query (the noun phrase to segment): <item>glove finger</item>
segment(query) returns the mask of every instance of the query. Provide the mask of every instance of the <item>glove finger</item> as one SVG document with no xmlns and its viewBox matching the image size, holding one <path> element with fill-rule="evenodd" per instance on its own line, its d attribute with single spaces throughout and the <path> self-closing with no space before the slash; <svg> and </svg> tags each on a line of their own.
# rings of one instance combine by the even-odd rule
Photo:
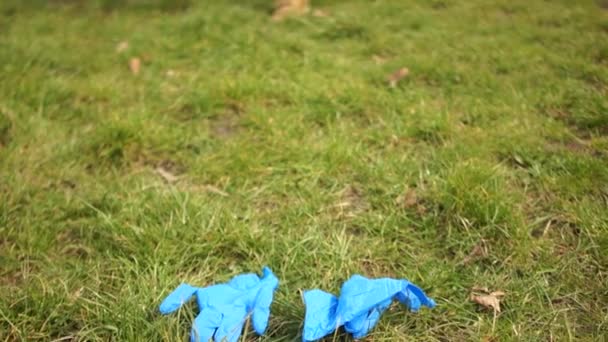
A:
<svg viewBox="0 0 608 342">
<path fill-rule="evenodd" d="M 373 329 L 379 320 L 381 316 L 390 305 L 393 300 L 389 299 L 381 303 L 377 306 L 373 308 L 369 311 L 365 313 L 345 324 L 345 328 L 348 332 L 352 334 L 355 339 L 360 339 L 367 335 L 369 331 Z"/>
<path fill-rule="evenodd" d="M 242 332 L 244 324 L 246 320 L 246 311 L 238 312 L 241 310 L 237 310 L 237 312 L 232 312 L 223 316 L 222 321 L 216 332 L 215 337 L 215 342 L 237 342 Z"/>
<path fill-rule="evenodd" d="M 408 307 L 412 311 L 418 311 L 422 304 L 432 309 L 435 305 L 435 302 L 431 298 L 427 297 L 425 293 L 418 287 L 412 284 L 408 284 L 402 291 L 398 293 L 396 297 L 400 302 Z"/>
<path fill-rule="evenodd" d="M 315 341 L 329 334 L 339 327 L 337 323 L 336 311 L 338 304 L 338 299 L 332 294 L 316 289 L 313 290 L 305 291 L 303 297 L 306 311 L 305 316 L 303 332 L 303 341 Z"/>
<path fill-rule="evenodd" d="M 163 314 L 168 314 L 175 311 L 191 298 L 195 293 L 197 289 L 187 284 L 184 283 L 179 285 L 176 289 L 165 298 L 159 307 L 159 311 Z"/>
<path fill-rule="evenodd" d="M 270 307 L 273 300 L 274 287 L 266 286 L 261 289 L 257 296 L 255 305 L 253 310 L 252 319 L 252 324 L 254 329 L 258 335 L 262 335 L 265 331 L 267 327 L 269 319 L 270 313 Z"/>
<path fill-rule="evenodd" d="M 206 308 L 201 311 L 194 321 L 191 333 L 191 342 L 208 342 L 210 338 L 212 338 L 220 324 L 222 320 L 222 314 L 210 308 Z"/>
<path fill-rule="evenodd" d="M 422 305 L 424 305 L 430 308 L 432 308 L 436 305 L 434 301 L 434 300 L 427 296 L 425 292 L 421 289 L 413 284 L 409 284 L 406 288 L 410 291 L 418 298 Z"/>
<path fill-rule="evenodd" d="M 381 303 L 392 298 L 403 289 L 401 281 L 388 278 L 374 279 L 370 279 L 357 275 L 353 275 L 349 280 L 344 283 L 342 287 L 337 310 L 338 315 L 342 317 L 345 322 L 350 321 L 356 317 L 367 312 Z"/>
</svg>

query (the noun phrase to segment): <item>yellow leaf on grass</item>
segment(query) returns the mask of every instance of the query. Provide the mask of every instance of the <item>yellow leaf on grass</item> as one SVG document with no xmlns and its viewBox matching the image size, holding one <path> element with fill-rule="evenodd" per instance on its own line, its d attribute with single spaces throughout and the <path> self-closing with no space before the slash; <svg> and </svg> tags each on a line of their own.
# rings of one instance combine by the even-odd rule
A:
<svg viewBox="0 0 608 342">
<path fill-rule="evenodd" d="M 493 291 L 488 294 L 471 294 L 470 299 L 474 302 L 484 307 L 489 309 L 493 309 L 495 313 L 501 312 L 500 305 L 500 297 L 505 296 L 505 292 L 501 291 Z M 485 288 L 473 288 L 479 290 L 484 290 L 485 293 L 490 291 Z"/>
<path fill-rule="evenodd" d="M 125 52 L 129 47 L 129 43 L 126 41 L 121 41 L 116 47 L 116 52 L 119 53 Z"/>
<path fill-rule="evenodd" d="M 273 14 L 272 19 L 276 21 L 279 21 L 289 16 L 300 15 L 307 13 L 309 10 L 309 0 L 275 0 L 275 10 Z"/>
<path fill-rule="evenodd" d="M 489 295 L 471 295 L 471 300 L 485 307 L 486 308 L 493 308 L 495 312 L 500 312 L 500 303 L 499 299 L 495 296 Z"/>
<path fill-rule="evenodd" d="M 141 61 L 139 58 L 135 57 L 129 60 L 129 67 L 131 71 L 134 75 L 136 75 L 140 72 L 141 66 Z"/>
</svg>

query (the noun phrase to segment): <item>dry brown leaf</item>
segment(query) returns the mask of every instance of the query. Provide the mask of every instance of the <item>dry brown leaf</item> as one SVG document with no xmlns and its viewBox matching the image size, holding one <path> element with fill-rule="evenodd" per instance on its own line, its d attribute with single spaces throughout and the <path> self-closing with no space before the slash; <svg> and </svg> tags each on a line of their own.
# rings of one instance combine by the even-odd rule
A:
<svg viewBox="0 0 608 342">
<path fill-rule="evenodd" d="M 470 300 L 484 307 L 489 309 L 493 309 L 495 313 L 501 313 L 500 305 L 501 297 L 505 296 L 505 292 L 499 290 L 490 292 L 490 290 L 486 287 L 473 287 L 472 291 L 483 292 L 486 294 L 479 294 L 471 293 Z"/>
<path fill-rule="evenodd" d="M 129 60 L 129 67 L 132 73 L 135 75 L 139 74 L 141 67 L 141 61 L 139 58 L 135 57 Z"/>
<path fill-rule="evenodd" d="M 408 76 L 410 72 L 408 68 L 403 67 L 399 69 L 392 74 L 387 78 L 390 87 L 396 87 L 399 82 L 403 79 Z"/>
<path fill-rule="evenodd" d="M 121 41 L 116 47 L 116 52 L 119 53 L 125 52 L 129 47 L 129 43 L 126 41 Z"/>
<path fill-rule="evenodd" d="M 309 0 L 276 0 L 275 3 L 276 4 L 274 14 L 273 12 L 272 19 L 275 21 L 279 21 L 284 19 L 289 16 L 296 15 L 301 15 L 307 13 L 309 9 Z"/>
<path fill-rule="evenodd" d="M 176 176 L 169 171 L 162 167 L 158 167 L 154 170 L 168 183 L 173 183 L 175 182 L 180 178 Z"/>
<path fill-rule="evenodd" d="M 500 300 L 496 296 L 488 295 L 474 295 L 472 294 L 470 298 L 471 300 L 480 305 L 486 308 L 491 308 L 495 311 L 494 312 L 498 313 L 501 311 L 500 308 Z"/>
</svg>

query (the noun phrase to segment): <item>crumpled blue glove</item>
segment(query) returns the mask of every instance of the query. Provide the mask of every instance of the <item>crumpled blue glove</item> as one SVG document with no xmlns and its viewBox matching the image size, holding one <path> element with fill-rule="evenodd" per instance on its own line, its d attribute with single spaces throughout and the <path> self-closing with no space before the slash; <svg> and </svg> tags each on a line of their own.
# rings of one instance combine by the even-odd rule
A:
<svg viewBox="0 0 608 342">
<path fill-rule="evenodd" d="M 387 278 L 375 279 L 369 279 L 356 274 L 343 284 L 339 298 L 329 293 L 317 289 L 305 291 L 303 296 L 306 310 L 302 340 L 305 342 L 317 340 L 333 332 L 341 326 L 344 325 L 346 331 L 352 334 L 355 339 L 363 338 L 376 324 L 383 313 L 390 305 L 394 298 L 408 307 L 411 311 L 418 311 L 422 305 L 432 308 L 437 304 L 418 287 L 406 280 L 399 280 Z"/>
<path fill-rule="evenodd" d="M 247 319 L 251 314 L 253 327 L 257 334 L 262 335 L 267 328 L 270 312 L 270 308 L 273 298 L 273 292 L 278 288 L 278 279 L 268 267 L 264 267 L 262 278 L 255 274 L 245 274 L 236 276 L 227 283 L 215 285 L 203 288 L 198 288 L 184 283 L 180 285 L 161 302 L 159 309 L 162 314 L 168 314 L 177 310 L 195 294 L 200 311 L 193 324 L 191 335 L 191 342 L 206 342 L 213 337 L 216 342 L 224 341 L 237 342 Z"/>
</svg>

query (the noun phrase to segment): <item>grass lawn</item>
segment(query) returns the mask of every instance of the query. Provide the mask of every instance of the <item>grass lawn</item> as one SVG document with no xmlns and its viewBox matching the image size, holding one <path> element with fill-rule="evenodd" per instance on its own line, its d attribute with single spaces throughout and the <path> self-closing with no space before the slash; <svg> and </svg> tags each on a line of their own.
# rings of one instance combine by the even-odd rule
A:
<svg viewBox="0 0 608 342">
<path fill-rule="evenodd" d="M 181 282 L 203 286 L 269 265 L 281 280 L 273 305 L 269 330 L 259 341 L 299 341 L 303 317 L 302 290 L 316 288 L 338 293 L 341 283 L 353 274 L 406 278 L 423 287 L 439 306 L 414 314 L 397 305 L 384 315 L 368 341 L 508 341 L 603 340 L 608 332 L 608 4 L 594 1 L 312 0 L 324 12 L 274 23 L 270 20 L 271 0 L 163 1 L 2 0 L 0 10 L 0 341 L 178 341 L 187 339 L 196 304 L 167 317 L 158 314 L 158 303 Z M 506 292 L 497 315 L 470 300 L 474 286 Z M 385 77 L 405 66 L 410 74 L 390 88 Z M 135 57 L 141 63 L 137 74 L 128 67 Z"/>
</svg>

